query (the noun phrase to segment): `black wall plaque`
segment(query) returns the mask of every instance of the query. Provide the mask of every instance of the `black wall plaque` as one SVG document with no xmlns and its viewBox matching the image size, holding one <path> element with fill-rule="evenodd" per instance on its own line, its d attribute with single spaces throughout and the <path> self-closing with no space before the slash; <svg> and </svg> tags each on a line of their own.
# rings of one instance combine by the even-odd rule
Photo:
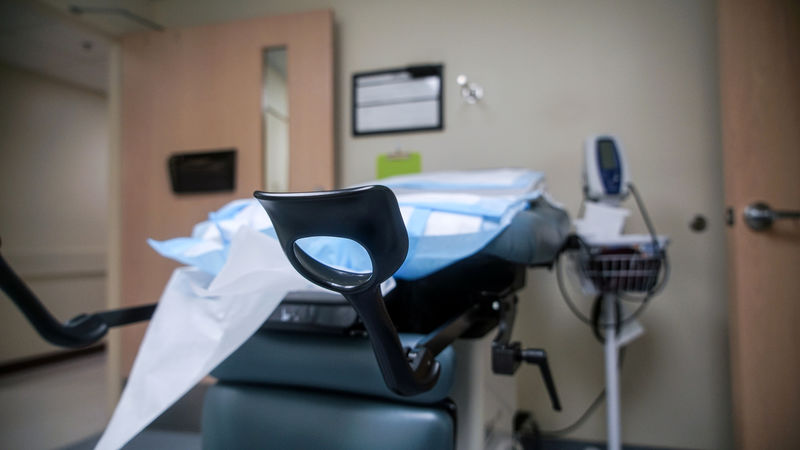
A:
<svg viewBox="0 0 800 450">
<path fill-rule="evenodd" d="M 168 167 L 173 192 L 182 193 L 230 192 L 235 190 L 236 158 L 236 149 L 225 149 L 210 151 L 186 152 L 173 154 L 168 161 Z"/>
</svg>

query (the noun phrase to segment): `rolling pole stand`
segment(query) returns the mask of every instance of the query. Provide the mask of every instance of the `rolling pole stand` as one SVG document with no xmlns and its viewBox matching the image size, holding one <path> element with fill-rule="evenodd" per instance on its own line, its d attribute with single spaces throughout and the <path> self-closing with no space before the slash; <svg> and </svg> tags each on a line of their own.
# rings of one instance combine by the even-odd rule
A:
<svg viewBox="0 0 800 450">
<path fill-rule="evenodd" d="M 616 331 L 617 327 L 617 299 L 615 294 L 607 293 L 603 295 L 603 319 L 605 335 L 604 349 L 605 354 L 606 398 L 607 420 L 607 450 L 621 450 L 620 438 L 621 434 L 620 415 L 619 382 L 617 335 Z"/>
</svg>

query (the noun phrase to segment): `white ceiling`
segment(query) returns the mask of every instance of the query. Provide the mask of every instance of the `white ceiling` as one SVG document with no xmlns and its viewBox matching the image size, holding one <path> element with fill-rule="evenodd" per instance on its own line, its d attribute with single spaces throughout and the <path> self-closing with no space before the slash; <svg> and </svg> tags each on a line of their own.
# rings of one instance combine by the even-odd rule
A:
<svg viewBox="0 0 800 450">
<path fill-rule="evenodd" d="M 149 30 L 144 26 L 135 21 L 117 14 L 109 14 L 87 13 L 76 15 L 69 13 L 70 6 L 105 8 L 119 8 L 154 22 L 154 13 L 156 0 L 37 0 L 37 2 L 63 14 L 68 14 L 77 21 L 101 32 L 113 36 L 119 36 L 126 33 Z"/>
<path fill-rule="evenodd" d="M 147 18 L 152 19 L 152 2 L 148 0 L 46 0 L 42 2 L 10 0 L 0 0 L 0 63 L 39 73 L 96 91 L 107 92 L 109 65 L 109 51 L 114 40 L 117 36 L 130 32 L 146 30 L 142 25 L 120 16 L 93 14 L 73 15 L 68 12 L 70 5 L 104 7 L 120 7 Z"/>
</svg>

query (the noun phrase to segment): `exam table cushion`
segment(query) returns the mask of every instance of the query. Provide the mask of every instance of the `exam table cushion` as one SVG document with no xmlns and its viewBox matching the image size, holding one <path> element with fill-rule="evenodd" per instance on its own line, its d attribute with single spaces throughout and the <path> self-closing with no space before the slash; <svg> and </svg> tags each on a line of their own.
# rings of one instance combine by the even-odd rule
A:
<svg viewBox="0 0 800 450">
<path fill-rule="evenodd" d="M 476 255 L 490 255 L 506 261 L 526 265 L 549 265 L 553 263 L 565 242 L 570 230 L 570 220 L 568 215 L 562 208 L 555 206 L 544 198 L 540 198 L 532 202 L 529 209 L 521 211 L 515 215 L 512 221 L 499 235 Z"/>
<path fill-rule="evenodd" d="M 454 422 L 450 414 L 443 408 L 426 405 L 403 404 L 373 398 L 280 387 L 252 386 L 219 382 L 210 388 L 206 395 L 202 420 L 204 449 L 329 449 L 334 450 L 449 449 L 454 447 Z"/>
<path fill-rule="evenodd" d="M 270 331 L 263 330 L 258 332 L 225 360 L 212 372 L 213 376 L 224 382 L 292 386 L 359 394 L 399 401 L 426 404 L 436 403 L 448 397 L 452 387 L 455 368 L 455 353 L 449 346 L 437 356 L 441 369 L 439 380 L 432 390 L 415 396 L 405 397 L 393 393 L 386 387 L 369 341 L 366 337 L 358 337 Z M 423 336 L 415 334 L 400 333 L 400 338 L 404 347 L 412 347 Z"/>
<path fill-rule="evenodd" d="M 517 169 L 432 173 L 379 181 L 395 191 L 409 237 L 409 249 L 406 261 L 395 274 L 396 279 L 414 280 L 423 278 L 456 262 L 487 250 L 497 257 L 513 262 L 530 265 L 550 263 L 554 257 L 554 248 L 560 248 L 569 229 L 569 222 L 565 211 L 550 201 L 543 189 L 542 173 Z M 267 215 L 255 200 L 236 200 L 209 214 L 209 220 L 197 224 L 190 237 L 175 238 L 164 241 L 148 240 L 151 246 L 162 255 L 216 275 L 226 263 L 231 241 L 241 227 L 246 226 L 275 238 L 275 234 Z M 355 243 L 344 240 L 314 237 L 304 244 L 311 247 L 304 249 L 313 257 L 329 265 L 359 272 L 371 268 L 369 257 L 365 252 L 352 251 Z"/>
</svg>

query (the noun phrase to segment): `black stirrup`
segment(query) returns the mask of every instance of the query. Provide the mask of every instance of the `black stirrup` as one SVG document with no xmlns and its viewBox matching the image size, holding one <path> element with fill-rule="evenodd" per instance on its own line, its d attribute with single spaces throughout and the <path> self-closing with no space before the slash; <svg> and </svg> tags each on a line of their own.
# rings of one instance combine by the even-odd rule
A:
<svg viewBox="0 0 800 450">
<path fill-rule="evenodd" d="M 308 280 L 320 286 L 342 294 L 353 306 L 364 323 L 385 382 L 391 390 L 401 395 L 414 395 L 430 390 L 438 379 L 440 367 L 430 350 L 422 346 L 407 351 L 402 347 L 395 328 L 385 308 L 379 285 L 395 273 L 404 262 L 408 249 L 408 237 L 396 199 L 392 191 L 383 186 L 375 185 L 348 189 L 309 193 L 270 193 L 257 191 L 253 194 L 269 215 L 283 250 L 293 267 Z M 297 243 L 300 238 L 325 236 L 349 239 L 361 245 L 368 253 L 373 270 L 368 273 L 356 273 L 330 267 L 307 254 Z"/>
</svg>

